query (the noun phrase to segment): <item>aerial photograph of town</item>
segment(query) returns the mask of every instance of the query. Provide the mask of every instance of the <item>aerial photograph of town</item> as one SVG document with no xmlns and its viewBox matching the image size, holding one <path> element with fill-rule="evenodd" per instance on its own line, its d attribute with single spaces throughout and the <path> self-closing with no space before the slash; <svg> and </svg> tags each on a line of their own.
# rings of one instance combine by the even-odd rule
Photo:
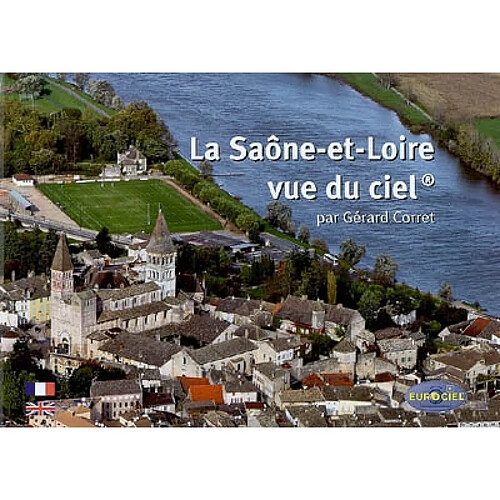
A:
<svg viewBox="0 0 500 500">
<path fill-rule="evenodd" d="M 5 73 L 1 74 L 0 265 L 0 427 L 335 427 L 500 427 L 500 73 Z"/>
</svg>

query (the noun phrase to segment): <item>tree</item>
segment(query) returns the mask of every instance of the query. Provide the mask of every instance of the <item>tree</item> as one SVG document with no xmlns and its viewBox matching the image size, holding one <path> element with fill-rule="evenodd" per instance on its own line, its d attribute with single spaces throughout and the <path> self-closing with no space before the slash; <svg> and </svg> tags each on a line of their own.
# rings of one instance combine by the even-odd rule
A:
<svg viewBox="0 0 500 500">
<path fill-rule="evenodd" d="M 100 79 L 102 80 L 90 80 L 87 87 L 88 92 L 91 96 L 94 99 L 102 105 L 110 107 L 115 93 L 114 89 L 110 83 L 106 80 Z"/>
<path fill-rule="evenodd" d="M 309 361 L 313 361 L 317 360 L 322 356 L 330 356 L 332 348 L 335 346 L 335 342 L 332 338 L 327 335 L 321 334 L 311 334 L 307 337 L 311 342 L 311 352 Z"/>
<path fill-rule="evenodd" d="M 395 85 L 397 85 L 398 81 L 397 75 L 393 73 L 381 73 L 378 75 L 381 82 L 386 88 L 389 88 Z"/>
<path fill-rule="evenodd" d="M 103 227 L 96 236 L 96 240 L 97 246 L 99 250 L 102 254 L 108 254 L 112 253 L 112 248 L 111 237 L 109 233 L 109 229 L 107 227 Z"/>
<path fill-rule="evenodd" d="M 419 307 L 419 299 L 420 293 L 405 285 L 397 285 L 393 288 L 390 288 L 387 292 L 387 309 L 390 310 L 391 315 L 404 315 L 408 314 Z"/>
<path fill-rule="evenodd" d="M 298 240 L 305 244 L 309 244 L 310 234 L 309 228 L 306 225 L 302 224 L 299 228 L 298 235 Z"/>
<path fill-rule="evenodd" d="M 358 304 L 358 308 L 359 312 L 363 317 L 366 321 L 368 329 L 375 323 L 378 316 L 380 310 L 383 297 L 383 291 L 377 287 L 371 286 L 365 290 Z"/>
<path fill-rule="evenodd" d="M 54 229 L 50 229 L 40 247 L 39 255 L 40 263 L 44 273 L 48 274 L 49 273 L 52 262 L 57 246 L 59 238 L 55 230 Z"/>
<path fill-rule="evenodd" d="M 38 98 L 43 92 L 44 81 L 41 75 L 34 74 L 30 74 L 18 79 L 18 86 L 21 94 L 25 94 L 30 96 L 34 99 Z"/>
<path fill-rule="evenodd" d="M 395 281 L 395 277 L 398 270 L 398 264 L 388 255 L 383 254 L 378 256 L 375 261 L 374 270 L 374 278 L 376 282 L 380 284 L 385 286 L 389 286 L 393 285 Z"/>
<path fill-rule="evenodd" d="M 258 230 L 259 226 L 259 222 L 258 217 L 251 213 L 242 213 L 237 217 L 235 222 L 238 228 L 244 231 L 248 232 Z"/>
<path fill-rule="evenodd" d="M 348 263 L 352 267 L 359 263 L 362 258 L 365 254 L 366 250 L 365 246 L 359 245 L 352 239 L 347 239 L 342 243 L 340 248 L 341 252 L 340 251 L 339 259 L 344 261 Z"/>
<path fill-rule="evenodd" d="M 204 160 L 200 162 L 199 167 L 200 172 L 201 176 L 205 178 L 210 179 L 212 178 L 213 170 L 213 166 L 208 160 Z"/>
<path fill-rule="evenodd" d="M 78 86 L 81 91 L 84 91 L 88 84 L 90 80 L 90 74 L 88 73 L 75 73 L 73 77 L 73 80 L 77 86 Z"/>
<path fill-rule="evenodd" d="M 122 110 L 114 114 L 109 120 L 106 127 L 108 133 L 114 137 L 117 150 L 125 150 L 130 144 L 134 144 L 139 149 L 150 159 L 154 162 L 173 160 L 177 145 L 170 131 L 163 121 L 159 120 L 157 115 L 153 109 L 145 102 L 133 102 L 128 105 Z M 182 170 L 177 167 L 177 171 Z"/>
<path fill-rule="evenodd" d="M 61 81 L 64 82 L 66 81 L 68 77 L 68 73 L 56 73 L 56 78 Z"/>
<path fill-rule="evenodd" d="M 57 156 L 55 152 L 49 149 L 40 149 L 40 150 L 32 152 L 30 160 L 30 165 L 35 167 L 35 171 L 38 175 L 46 173 L 52 171 L 53 167 L 57 160 Z"/>
<path fill-rule="evenodd" d="M 288 234 L 295 235 L 295 225 L 292 219 L 292 209 L 281 202 L 277 200 L 276 201 L 270 202 L 267 206 L 267 219 L 270 224 L 275 227 L 280 229 Z"/>
<path fill-rule="evenodd" d="M 327 299 L 329 304 L 336 304 L 337 298 L 337 289 L 336 278 L 334 273 L 330 268 L 327 272 Z"/>
<path fill-rule="evenodd" d="M 111 100 L 111 102 L 110 107 L 115 110 L 118 111 L 122 110 L 124 109 L 124 105 L 123 101 L 119 96 L 115 95 L 114 95 Z"/>
<path fill-rule="evenodd" d="M 443 300 L 444 302 L 449 303 L 453 300 L 453 294 L 451 285 L 448 282 L 444 281 L 441 284 L 438 294 L 439 298 Z"/>
<path fill-rule="evenodd" d="M 77 161 L 81 159 L 82 151 L 82 147 L 84 140 L 84 132 L 81 119 L 81 110 L 69 108 L 63 111 L 57 123 L 59 129 L 62 137 L 64 150 L 67 158 L 72 164 L 76 164 Z"/>
<path fill-rule="evenodd" d="M 119 368 L 114 367 L 107 369 L 101 367 L 97 364 L 91 362 L 81 366 L 73 372 L 68 381 L 68 385 L 67 389 L 69 393 L 70 397 L 88 397 L 90 394 L 90 388 L 94 380 L 117 380 L 125 378 L 125 373 Z"/>
<path fill-rule="evenodd" d="M 314 249 L 320 252 L 325 253 L 329 253 L 329 249 L 328 245 L 325 240 L 321 239 L 314 239 L 311 244 Z"/>
</svg>

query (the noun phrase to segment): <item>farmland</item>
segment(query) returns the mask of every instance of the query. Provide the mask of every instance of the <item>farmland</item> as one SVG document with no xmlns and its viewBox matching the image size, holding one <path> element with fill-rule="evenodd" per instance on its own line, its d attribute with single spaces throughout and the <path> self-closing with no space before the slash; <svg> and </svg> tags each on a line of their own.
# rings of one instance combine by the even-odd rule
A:
<svg viewBox="0 0 500 500">
<path fill-rule="evenodd" d="M 112 233 L 120 234 L 143 231 L 152 232 L 159 206 L 161 207 L 171 232 L 185 232 L 203 230 L 214 230 L 222 228 L 219 223 L 188 200 L 172 187 L 157 179 L 149 181 L 128 181 L 117 182 L 69 184 L 40 184 L 39 189 L 55 203 L 59 203 L 67 214 L 79 225 L 90 229 L 99 230 L 105 225 Z"/>
<path fill-rule="evenodd" d="M 434 116 L 450 122 L 474 122 L 480 133 L 485 137 L 491 137 L 500 147 L 500 92 L 500 74 L 487 73 L 419 73 L 417 74 L 398 74 L 398 87 L 403 93 L 411 95 Z"/>
</svg>

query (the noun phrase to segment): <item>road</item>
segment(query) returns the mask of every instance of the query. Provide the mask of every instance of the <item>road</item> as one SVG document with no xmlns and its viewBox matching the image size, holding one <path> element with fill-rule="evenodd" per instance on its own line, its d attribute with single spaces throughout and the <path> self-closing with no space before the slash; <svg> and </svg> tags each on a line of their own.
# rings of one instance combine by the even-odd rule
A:
<svg viewBox="0 0 500 500">
<path fill-rule="evenodd" d="M 51 220 L 34 215 L 24 215 L 14 212 L 9 213 L 6 209 L 0 208 L 0 220 L 6 221 L 10 219 L 16 219 L 24 225 L 30 226 L 35 228 L 37 227 L 43 230 L 53 229 L 59 232 L 63 232 L 67 235 L 75 239 L 83 241 L 94 240 L 98 233 L 97 231 L 71 226 L 55 221 Z M 120 246 L 127 246 L 132 243 L 131 238 L 119 235 L 111 235 L 112 242 Z"/>
<path fill-rule="evenodd" d="M 84 98 L 76 92 L 69 88 L 59 83 L 53 79 L 51 79 L 51 84 L 69 94 L 76 99 L 83 103 L 98 114 L 104 117 L 110 117 L 111 115 L 88 100 Z"/>
</svg>

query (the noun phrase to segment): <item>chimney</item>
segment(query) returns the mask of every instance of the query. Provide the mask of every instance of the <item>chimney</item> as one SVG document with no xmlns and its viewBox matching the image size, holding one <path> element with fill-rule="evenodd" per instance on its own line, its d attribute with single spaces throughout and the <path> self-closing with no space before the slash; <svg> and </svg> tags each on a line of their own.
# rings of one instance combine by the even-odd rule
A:
<svg viewBox="0 0 500 500">
<path fill-rule="evenodd" d="M 248 339 L 249 334 L 248 329 L 247 327 L 245 330 L 245 338 Z"/>
<path fill-rule="evenodd" d="M 158 341 L 162 340 L 160 339 L 160 335 L 158 332 L 155 336 L 155 339 Z"/>
<path fill-rule="evenodd" d="M 16 273 L 14 268 L 11 272 L 11 281 L 14 282 L 16 278 Z"/>
</svg>

